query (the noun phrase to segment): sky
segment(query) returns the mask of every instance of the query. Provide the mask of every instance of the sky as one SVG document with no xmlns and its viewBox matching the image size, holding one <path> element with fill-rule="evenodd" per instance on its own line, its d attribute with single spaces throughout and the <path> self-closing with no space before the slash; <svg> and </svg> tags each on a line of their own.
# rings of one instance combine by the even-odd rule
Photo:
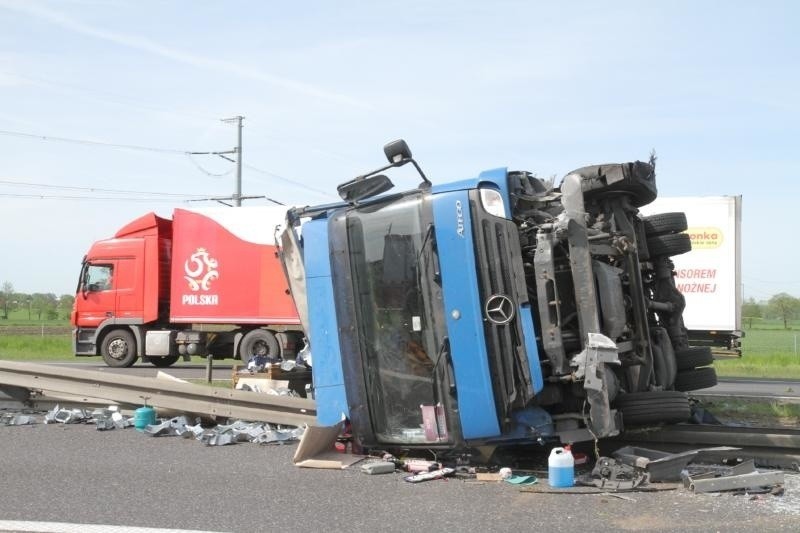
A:
<svg viewBox="0 0 800 533">
<path fill-rule="evenodd" d="M 383 144 L 403 137 L 434 184 L 474 177 L 482 170 L 501 167 L 560 177 L 583 165 L 646 159 L 653 148 L 658 155 L 657 180 L 661 196 L 743 195 L 742 254 L 744 297 L 763 300 L 780 291 L 800 297 L 800 254 L 794 233 L 800 184 L 800 3 L 790 1 L 560 2 L 530 1 L 310 1 L 0 0 L 0 282 L 10 281 L 18 292 L 74 293 L 82 257 L 94 241 L 112 236 L 123 224 L 151 210 L 168 217 L 174 208 L 218 205 L 189 199 L 232 196 L 235 185 L 234 165 L 218 156 L 185 153 L 227 151 L 236 145 L 236 126 L 220 119 L 243 115 L 243 194 L 268 197 L 286 204 L 317 204 L 336 200 L 335 185 L 384 164 Z M 394 180 L 399 187 L 412 188 L 419 180 L 401 172 Z"/>
</svg>

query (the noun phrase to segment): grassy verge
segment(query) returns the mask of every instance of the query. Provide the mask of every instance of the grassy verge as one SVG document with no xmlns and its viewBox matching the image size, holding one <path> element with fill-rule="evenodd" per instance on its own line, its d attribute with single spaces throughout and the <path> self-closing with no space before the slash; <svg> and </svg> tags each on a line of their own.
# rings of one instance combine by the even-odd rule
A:
<svg viewBox="0 0 800 533">
<path fill-rule="evenodd" d="M 723 399 L 703 400 L 702 406 L 717 417 L 722 423 L 729 424 L 764 427 L 797 427 L 800 423 L 800 404 L 787 403 L 775 401 L 755 400 L 736 398 L 727 398 Z"/>
<path fill-rule="evenodd" d="M 719 376 L 767 378 L 800 379 L 800 355 L 795 354 L 795 335 L 800 340 L 800 332 L 792 330 L 778 329 L 751 329 L 745 331 L 745 336 L 742 340 L 742 358 L 719 360 L 714 363 Z"/>
<path fill-rule="evenodd" d="M 33 361 L 49 360 L 54 361 L 74 359 L 71 343 L 71 337 L 67 335 L 0 335 L 0 359 L 10 360 Z"/>
</svg>

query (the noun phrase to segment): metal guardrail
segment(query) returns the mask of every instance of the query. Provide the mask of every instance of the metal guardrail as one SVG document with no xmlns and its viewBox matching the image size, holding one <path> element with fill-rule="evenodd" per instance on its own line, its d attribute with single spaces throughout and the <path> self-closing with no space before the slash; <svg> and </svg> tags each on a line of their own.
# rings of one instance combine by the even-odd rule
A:
<svg viewBox="0 0 800 533">
<path fill-rule="evenodd" d="M 139 405 L 146 403 L 153 407 L 205 415 L 297 426 L 316 423 L 316 406 L 313 400 L 197 385 L 136 376 L 132 376 L 13 361 L 0 361 L 0 384 L 27 389 L 68 394 L 91 399 L 106 399 L 111 402 Z"/>
<path fill-rule="evenodd" d="M 716 451 L 712 449 L 707 450 L 704 455 L 715 462 L 723 462 L 732 458 L 753 458 L 758 466 L 782 468 L 797 471 L 800 464 L 800 430 L 791 428 L 766 428 L 713 425 L 678 424 L 656 428 L 647 428 L 630 430 L 610 440 L 610 444 L 621 444 L 625 443 L 643 446 L 654 446 L 661 450 L 682 451 L 710 446 L 724 446 L 735 447 L 735 451 Z"/>
</svg>

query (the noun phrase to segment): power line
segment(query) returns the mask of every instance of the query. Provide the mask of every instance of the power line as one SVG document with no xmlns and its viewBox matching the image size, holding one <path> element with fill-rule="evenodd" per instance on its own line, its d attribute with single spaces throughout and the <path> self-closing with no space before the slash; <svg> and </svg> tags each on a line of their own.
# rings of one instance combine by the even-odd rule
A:
<svg viewBox="0 0 800 533">
<path fill-rule="evenodd" d="M 169 154 L 185 155 L 191 159 L 191 155 L 217 155 L 221 157 L 234 151 L 213 151 L 203 152 L 171 149 L 127 144 L 111 143 L 66 137 L 41 135 L 9 130 L 0 130 L 0 135 L 12 136 L 47 141 L 52 141 L 91 146 L 120 149 L 144 151 Z M 242 166 L 254 171 L 319 194 L 329 197 L 333 197 L 332 193 L 313 188 L 302 182 L 244 163 Z M 201 171 L 213 177 L 221 177 L 227 174 L 216 175 L 199 166 L 196 162 L 192 161 Z"/>
<path fill-rule="evenodd" d="M 47 141 L 53 141 L 92 146 L 101 146 L 105 147 L 144 151 L 163 153 L 180 154 L 182 155 L 190 153 L 188 151 L 143 146 L 139 145 L 134 145 L 110 143 L 105 142 L 54 136 L 49 136 L 6 130 L 0 130 L 0 135 L 14 136 L 18 137 L 31 138 Z"/>
<path fill-rule="evenodd" d="M 110 189 L 91 187 L 86 187 L 63 185 L 57 185 L 40 183 L 5 180 L 0 180 L 0 184 L 48 189 L 81 191 L 107 193 L 124 194 L 138 194 L 187 198 L 201 197 L 206 195 L 189 194 L 179 193 L 172 193 L 149 191 Z"/>
<path fill-rule="evenodd" d="M 229 170 L 223 173 L 213 173 L 209 171 L 200 165 L 192 156 L 195 153 L 187 153 L 186 156 L 195 167 L 202 172 L 208 176 L 217 178 L 224 177 L 232 173 L 236 169 L 233 167 Z"/>
<path fill-rule="evenodd" d="M 244 167 L 254 171 L 286 182 L 323 195 L 327 197 L 331 197 L 333 196 L 330 192 L 326 192 L 309 186 L 308 185 L 274 173 L 272 172 L 261 169 L 248 164 L 243 164 Z"/>
<path fill-rule="evenodd" d="M 173 203 L 178 199 L 161 199 L 149 197 L 149 198 L 114 197 L 82 196 L 58 195 L 33 194 L 0 193 L 0 197 L 23 198 L 47 200 L 53 199 L 66 200 L 89 200 L 94 201 L 98 200 L 107 201 L 138 202 L 166 202 Z M 188 201 L 193 198 L 186 197 L 183 201 Z"/>
</svg>

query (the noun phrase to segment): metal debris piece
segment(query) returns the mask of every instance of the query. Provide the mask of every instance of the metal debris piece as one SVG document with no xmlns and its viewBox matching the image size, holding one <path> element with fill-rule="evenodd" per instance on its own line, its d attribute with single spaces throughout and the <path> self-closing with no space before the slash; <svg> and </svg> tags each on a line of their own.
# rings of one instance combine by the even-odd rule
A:
<svg viewBox="0 0 800 533">
<path fill-rule="evenodd" d="M 614 459 L 606 457 L 600 457 L 591 473 L 587 475 L 585 474 L 576 478 L 576 482 L 581 485 L 593 486 L 608 490 L 630 490 L 648 483 L 649 479 L 649 474 L 644 469 L 618 462 Z"/>
<path fill-rule="evenodd" d="M 688 488 L 692 491 L 698 493 L 727 491 L 741 489 L 753 489 L 770 486 L 781 485 L 784 483 L 784 475 L 782 471 L 774 471 L 770 472 L 755 472 L 733 476 L 727 476 L 708 479 L 699 479 L 687 478 Z"/>
<path fill-rule="evenodd" d="M 0 425 L 10 426 L 27 425 L 31 425 L 36 423 L 35 417 L 29 415 L 6 413 L 0 415 Z"/>
<path fill-rule="evenodd" d="M 95 425 L 97 430 L 101 431 L 117 429 L 121 429 L 133 426 L 133 418 L 131 417 L 126 418 L 119 412 L 115 409 L 107 408 L 98 408 L 91 412 L 92 421 Z"/>
<path fill-rule="evenodd" d="M 782 486 L 784 482 L 784 475 L 782 471 L 758 472 L 755 468 L 754 461 L 750 460 L 730 468 L 726 473 L 718 477 L 713 470 L 691 476 L 687 476 L 684 480 L 684 486 L 690 490 L 697 493 L 730 491 L 739 489 L 760 490 L 766 487 Z"/>
<path fill-rule="evenodd" d="M 679 453 L 670 453 L 646 448 L 627 446 L 613 452 L 613 457 L 622 463 L 645 470 L 650 476 L 650 482 L 671 481 L 681 481 L 681 471 L 698 455 L 698 449 Z"/>
<path fill-rule="evenodd" d="M 45 424 L 56 423 L 68 424 L 77 423 L 83 423 L 91 418 L 84 409 L 68 409 L 62 408 L 57 404 L 53 409 L 46 414 L 44 422 Z"/>
<path fill-rule="evenodd" d="M 209 434 L 204 434 L 198 439 L 207 446 L 220 446 L 232 444 L 239 442 L 248 442 L 247 438 L 244 434 L 224 433 L 207 433 Z"/>
<path fill-rule="evenodd" d="M 304 428 L 297 428 L 285 429 L 279 427 L 275 428 L 269 424 L 258 422 L 246 422 L 238 420 L 231 424 L 225 425 L 219 425 L 206 432 L 196 433 L 196 438 L 207 445 L 226 445 L 241 442 L 254 442 L 260 444 L 298 440 L 304 432 Z"/>
<path fill-rule="evenodd" d="M 194 432 L 187 427 L 190 425 L 186 416 L 178 416 L 160 423 L 146 426 L 143 432 L 151 436 L 194 436 Z"/>
<path fill-rule="evenodd" d="M 300 440 L 305 431 L 305 427 L 299 427 L 297 428 L 268 430 L 251 441 L 260 444 L 282 443 L 288 441 Z"/>
</svg>

